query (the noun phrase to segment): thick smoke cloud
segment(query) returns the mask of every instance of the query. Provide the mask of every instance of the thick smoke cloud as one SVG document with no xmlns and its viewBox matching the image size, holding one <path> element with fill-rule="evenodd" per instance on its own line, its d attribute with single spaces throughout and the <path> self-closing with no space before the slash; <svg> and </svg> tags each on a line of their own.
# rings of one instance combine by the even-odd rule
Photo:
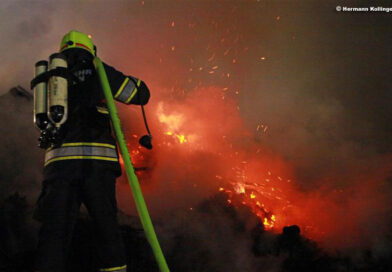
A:
<svg viewBox="0 0 392 272">
<path fill-rule="evenodd" d="M 155 170 L 140 172 L 146 197 L 154 215 L 166 214 L 165 209 L 190 208 L 216 191 L 220 184 L 215 177 L 218 172 L 227 178 L 233 173 L 224 166 L 250 160 L 251 176 L 256 177 L 258 166 L 264 179 L 267 169 L 274 169 L 273 173 L 292 180 L 294 185 L 280 185 L 286 196 L 296 207 L 287 224 L 311 224 L 312 217 L 320 219 L 321 231 L 328 231 L 336 242 L 344 235 L 350 238 L 342 244 L 331 244 L 327 246 L 372 248 L 379 252 L 389 251 L 383 235 L 389 231 L 390 183 L 386 181 L 390 173 L 391 131 L 391 84 L 388 78 L 391 59 L 391 36 L 388 31 L 390 14 L 352 14 L 335 12 L 335 3 L 322 4 L 309 1 L 295 3 L 255 1 L 144 1 L 55 1 L 1 1 L 1 45 L 0 92 L 4 93 L 13 85 L 21 84 L 27 88 L 31 77 L 34 63 L 57 50 L 62 35 L 71 29 L 78 29 L 92 35 L 102 59 L 125 73 L 142 78 L 150 88 L 153 96 L 147 109 L 157 147 L 152 155 L 146 152 L 147 164 Z M 187 123 L 180 132 L 201 137 L 204 149 L 188 150 L 174 141 L 171 148 L 164 144 L 173 140 L 165 134 L 168 130 L 158 118 L 160 101 L 165 114 L 186 114 Z M 4 132 L 2 138 L 9 144 L 1 150 L 2 159 L 12 162 L 3 169 L 4 179 L 11 180 L 20 174 L 12 169 L 23 150 L 32 150 L 34 139 L 13 142 L 19 132 Z M 120 107 L 128 134 L 144 134 L 139 109 Z M 124 182 L 119 182 L 119 206 L 128 212 L 133 212 L 129 192 Z M 36 178 L 35 186 L 37 195 L 40 165 L 37 154 L 24 169 Z M 23 128 L 11 115 L 10 119 L 2 119 L 2 127 L 8 124 L 16 130 Z M 369 5 L 361 1 L 351 1 L 350 6 Z M 4 107 L 4 112 L 15 112 L 17 107 Z M 2 196 L 14 190 L 2 187 Z M 240 154 L 234 160 L 229 154 L 236 151 Z M 234 151 L 227 151 L 230 142 Z M 277 210 L 284 208 L 274 203 Z M 18 186 L 27 186 L 21 181 Z"/>
</svg>

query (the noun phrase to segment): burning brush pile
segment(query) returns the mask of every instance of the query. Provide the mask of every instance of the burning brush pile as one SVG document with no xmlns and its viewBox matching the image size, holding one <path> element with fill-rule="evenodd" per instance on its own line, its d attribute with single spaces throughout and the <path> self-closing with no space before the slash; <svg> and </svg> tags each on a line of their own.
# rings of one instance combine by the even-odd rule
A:
<svg viewBox="0 0 392 272">
<path fill-rule="evenodd" d="M 371 217 L 377 223 L 376 213 L 386 215 L 390 209 L 384 205 L 389 202 L 387 196 L 379 191 L 391 191 L 385 183 L 389 175 L 389 159 L 380 160 L 375 168 L 369 163 L 366 170 L 350 169 L 348 174 L 344 172 L 342 179 L 350 180 L 349 185 L 335 188 L 326 185 L 310 191 L 302 190 L 296 179 L 295 166 L 264 145 L 255 135 L 268 134 L 268 125 L 258 124 L 256 128 L 247 128 L 240 116 L 235 100 L 226 95 L 219 87 L 198 88 L 191 93 L 182 97 L 181 101 L 156 98 L 149 107 L 154 135 L 155 150 L 147 151 L 140 147 L 132 149 L 131 154 L 149 205 L 154 213 L 158 216 L 168 210 L 187 208 L 191 213 L 201 200 L 217 193 L 225 194 L 227 198 L 226 205 L 236 208 L 244 206 L 250 209 L 267 231 L 280 232 L 284 226 L 299 225 L 304 236 L 322 243 L 326 247 L 357 246 L 358 238 L 365 231 L 371 231 L 365 227 L 358 229 L 355 225 L 366 224 Z M 133 211 L 129 205 L 131 201 L 124 177 L 119 185 L 119 200 L 125 212 Z M 138 115 L 124 108 L 124 128 L 135 130 L 134 120 Z M 136 147 L 139 135 L 128 137 L 129 147 Z M 128 115 L 133 119 L 127 120 Z"/>
<path fill-rule="evenodd" d="M 389 202 L 385 194 L 380 194 L 380 190 L 390 191 L 385 182 L 389 174 L 385 161 L 373 168 L 369 163 L 367 170 L 350 170 L 349 186 L 334 188 L 326 186 L 309 191 L 302 190 L 296 179 L 295 167 L 256 139 L 255 135 L 268 135 L 269 126 L 261 123 L 254 128 L 247 127 L 240 116 L 236 102 L 219 87 L 195 88 L 191 93 L 169 95 L 164 99 L 156 98 L 149 106 L 155 149 L 147 152 L 140 147 L 132 149 L 132 157 L 150 209 L 154 218 L 159 219 L 158 232 L 172 267 L 177 271 L 348 271 L 360 269 L 364 271 L 387 270 L 389 251 L 386 238 L 389 231 L 384 222 L 389 210 L 384 204 Z M 125 178 L 118 183 L 118 193 L 120 205 L 126 214 L 135 214 Z M 122 113 L 125 118 L 124 128 L 135 131 L 137 114 L 125 108 Z M 128 138 L 131 147 L 136 147 L 139 135 L 134 134 Z M 374 225 L 378 225 L 380 236 L 374 238 Z M 384 239 L 379 247 L 374 239 Z"/>
</svg>

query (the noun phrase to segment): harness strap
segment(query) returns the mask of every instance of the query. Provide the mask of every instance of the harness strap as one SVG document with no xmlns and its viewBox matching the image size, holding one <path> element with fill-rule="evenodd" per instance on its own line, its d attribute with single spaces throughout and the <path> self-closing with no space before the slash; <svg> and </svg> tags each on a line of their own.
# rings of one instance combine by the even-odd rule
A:
<svg viewBox="0 0 392 272">
<path fill-rule="evenodd" d="M 33 89 L 37 84 L 48 81 L 50 77 L 55 76 L 64 77 L 62 78 L 68 79 L 69 74 L 69 70 L 67 68 L 61 67 L 56 67 L 56 68 L 45 72 L 35 77 L 31 82 L 31 89 Z"/>
</svg>

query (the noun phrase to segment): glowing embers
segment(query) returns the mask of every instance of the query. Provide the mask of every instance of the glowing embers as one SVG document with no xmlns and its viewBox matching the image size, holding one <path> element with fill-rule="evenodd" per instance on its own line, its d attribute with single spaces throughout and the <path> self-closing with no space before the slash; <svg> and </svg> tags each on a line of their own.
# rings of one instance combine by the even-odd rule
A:
<svg viewBox="0 0 392 272">
<path fill-rule="evenodd" d="M 228 205 L 232 205 L 237 208 L 239 205 L 243 205 L 247 207 L 258 217 L 259 217 L 264 226 L 265 230 L 270 230 L 274 228 L 276 221 L 276 215 L 267 209 L 264 204 L 259 201 L 262 201 L 262 197 L 259 192 L 255 192 L 251 190 L 247 190 L 246 187 L 249 187 L 249 184 L 239 183 L 232 183 L 233 187 L 233 190 L 227 189 L 220 187 L 219 190 L 221 192 L 225 192 L 228 197 L 227 201 Z"/>
<path fill-rule="evenodd" d="M 274 226 L 276 219 L 275 220 L 275 215 L 270 215 L 272 216 L 268 219 L 267 217 L 264 217 L 263 226 L 264 224 L 265 229 L 272 229 Z"/>
</svg>

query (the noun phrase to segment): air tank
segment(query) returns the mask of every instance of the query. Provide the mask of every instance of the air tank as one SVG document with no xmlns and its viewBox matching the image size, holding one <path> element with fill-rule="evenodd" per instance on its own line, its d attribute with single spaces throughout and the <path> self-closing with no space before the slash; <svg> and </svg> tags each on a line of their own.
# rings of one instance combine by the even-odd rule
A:
<svg viewBox="0 0 392 272">
<path fill-rule="evenodd" d="M 47 82 L 41 82 L 36 85 L 33 90 L 34 94 L 34 123 L 38 129 L 42 131 L 42 130 L 46 129 L 47 125 L 48 125 L 49 121 L 47 114 Z M 35 77 L 41 74 L 46 72 L 48 68 L 48 62 L 45 60 L 40 60 L 35 65 Z"/>
<path fill-rule="evenodd" d="M 47 109 L 47 114 L 50 121 L 54 123 L 58 129 L 67 119 L 68 109 L 68 102 L 67 104 L 68 96 L 68 84 L 67 79 L 61 76 L 54 75 L 49 78 L 48 82 Z M 67 68 L 67 63 L 66 58 L 63 54 L 59 53 L 55 53 L 50 56 L 49 61 L 49 71 L 58 67 Z"/>
</svg>

